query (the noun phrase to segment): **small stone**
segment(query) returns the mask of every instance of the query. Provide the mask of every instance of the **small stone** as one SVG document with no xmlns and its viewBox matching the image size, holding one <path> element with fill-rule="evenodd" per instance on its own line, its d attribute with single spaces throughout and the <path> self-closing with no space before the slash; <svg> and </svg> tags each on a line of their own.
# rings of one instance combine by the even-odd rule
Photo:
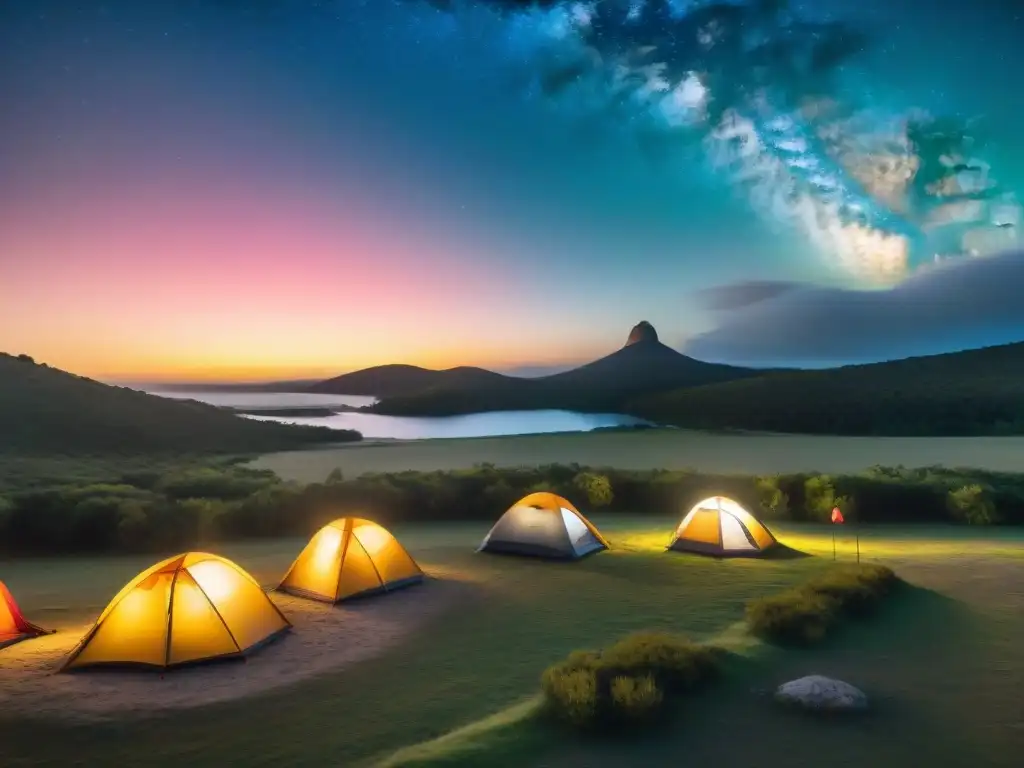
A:
<svg viewBox="0 0 1024 768">
<path fill-rule="evenodd" d="M 811 675 L 782 684 L 775 690 L 775 700 L 781 703 L 799 706 L 808 710 L 823 712 L 846 711 L 862 711 L 868 708 L 868 697 L 857 688 L 845 682 L 819 675 Z"/>
</svg>

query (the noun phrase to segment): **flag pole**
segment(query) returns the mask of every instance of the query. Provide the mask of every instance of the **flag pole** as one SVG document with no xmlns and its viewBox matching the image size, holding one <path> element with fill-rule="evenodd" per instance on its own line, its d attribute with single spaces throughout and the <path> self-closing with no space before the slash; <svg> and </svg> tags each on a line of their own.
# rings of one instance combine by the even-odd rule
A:
<svg viewBox="0 0 1024 768">
<path fill-rule="evenodd" d="M 831 515 L 833 546 L 833 560 L 837 560 L 836 547 L 836 525 L 843 523 L 843 516 L 839 506 L 834 506 Z"/>
</svg>

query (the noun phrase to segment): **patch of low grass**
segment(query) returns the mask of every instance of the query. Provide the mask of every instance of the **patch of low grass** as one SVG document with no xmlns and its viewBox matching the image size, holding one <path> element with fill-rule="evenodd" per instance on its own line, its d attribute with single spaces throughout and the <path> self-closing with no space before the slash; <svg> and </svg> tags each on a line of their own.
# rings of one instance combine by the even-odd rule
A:
<svg viewBox="0 0 1024 768">
<path fill-rule="evenodd" d="M 816 575 L 804 584 L 777 594 L 750 600 L 746 607 L 746 621 L 751 632 L 765 640 L 780 645 L 812 645 L 825 639 L 844 617 L 862 617 L 871 614 L 900 581 L 892 569 L 878 564 L 862 565 L 840 565 Z"/>
<path fill-rule="evenodd" d="M 494 768 L 520 768 L 550 744 L 548 729 L 538 716 L 543 709 L 543 698 L 538 695 L 524 700 L 488 717 L 444 734 L 434 739 L 403 748 L 376 764 L 374 768 L 441 768 L 485 764 Z"/>
<path fill-rule="evenodd" d="M 611 728 L 653 722 L 683 695 L 699 687 L 718 674 L 721 650 L 695 643 L 681 636 L 657 632 L 640 632 L 628 636 L 603 651 L 574 651 L 563 661 L 548 668 L 542 675 L 542 687 L 548 711 L 559 719 L 581 729 Z"/>
</svg>

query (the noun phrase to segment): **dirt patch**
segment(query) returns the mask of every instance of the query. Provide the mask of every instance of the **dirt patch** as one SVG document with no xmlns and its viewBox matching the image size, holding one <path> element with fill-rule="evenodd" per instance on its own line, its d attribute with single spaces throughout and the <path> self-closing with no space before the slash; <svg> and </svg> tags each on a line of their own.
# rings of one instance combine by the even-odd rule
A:
<svg viewBox="0 0 1024 768">
<path fill-rule="evenodd" d="M 249 696 L 366 660 L 394 646 L 425 621 L 468 596 L 472 586 L 456 579 L 434 577 L 425 583 L 383 596 L 335 606 L 276 593 L 270 596 L 292 623 L 292 630 L 242 661 L 234 660 L 169 670 L 166 674 L 148 670 L 86 669 L 69 673 L 57 672 L 66 657 L 92 625 L 86 624 L 63 628 L 55 634 L 20 643 L 0 651 L 0 711 L 30 711 L 39 716 L 57 716 L 79 720 L 123 719 L 128 714 L 144 716 L 165 710 L 182 709 Z"/>
</svg>

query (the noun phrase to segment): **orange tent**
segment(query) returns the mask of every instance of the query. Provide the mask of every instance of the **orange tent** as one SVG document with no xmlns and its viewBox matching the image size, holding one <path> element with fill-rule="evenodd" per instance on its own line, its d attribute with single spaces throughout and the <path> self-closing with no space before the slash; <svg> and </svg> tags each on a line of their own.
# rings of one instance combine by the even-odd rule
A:
<svg viewBox="0 0 1024 768">
<path fill-rule="evenodd" d="M 243 657 L 288 630 L 292 626 L 251 575 L 229 560 L 209 553 L 189 552 L 160 562 L 137 576 L 116 595 L 66 662 L 63 669 L 105 664 L 138 665 L 162 668 L 220 658 Z"/>
<path fill-rule="evenodd" d="M 424 575 L 418 565 L 392 534 L 380 525 L 362 518 L 347 517 L 337 519 L 323 527 L 312 537 L 279 584 L 278 589 L 299 596 L 329 602 L 339 602 L 350 598 L 390 591 L 423 581 Z"/>
<path fill-rule="evenodd" d="M 0 649 L 23 640 L 50 633 L 50 631 L 41 628 L 27 621 L 24 617 L 10 592 L 2 581 L 0 581 Z"/>
</svg>

